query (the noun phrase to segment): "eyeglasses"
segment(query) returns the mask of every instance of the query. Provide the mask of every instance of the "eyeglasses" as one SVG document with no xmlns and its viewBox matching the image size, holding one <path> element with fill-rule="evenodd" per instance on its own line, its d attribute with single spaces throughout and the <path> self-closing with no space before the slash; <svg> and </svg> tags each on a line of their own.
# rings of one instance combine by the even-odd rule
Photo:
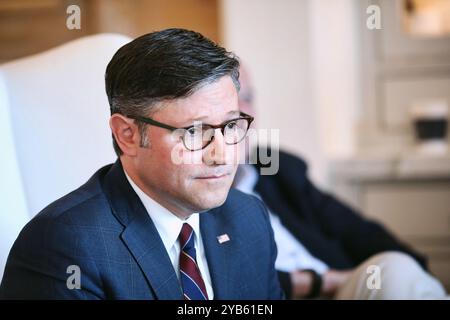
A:
<svg viewBox="0 0 450 320">
<path fill-rule="evenodd" d="M 206 148 L 214 139 L 216 129 L 220 129 L 224 138 L 224 142 L 229 145 L 233 145 L 242 141 L 245 137 L 251 124 L 254 119 L 253 117 L 240 111 L 239 117 L 234 119 L 229 120 L 219 125 L 202 124 L 202 122 L 194 123 L 194 125 L 188 127 L 178 128 L 159 122 L 150 118 L 138 116 L 126 115 L 129 118 L 151 125 L 166 129 L 172 131 L 178 131 L 185 147 L 192 152 Z"/>
</svg>

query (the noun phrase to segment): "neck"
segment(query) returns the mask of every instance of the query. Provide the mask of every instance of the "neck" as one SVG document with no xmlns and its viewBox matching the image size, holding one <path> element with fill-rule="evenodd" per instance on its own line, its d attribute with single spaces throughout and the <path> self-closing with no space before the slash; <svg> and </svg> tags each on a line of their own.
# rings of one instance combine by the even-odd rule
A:
<svg viewBox="0 0 450 320">
<path fill-rule="evenodd" d="M 122 165 L 125 172 L 137 187 L 149 197 L 168 210 L 173 214 L 179 218 L 186 221 L 194 211 L 188 209 L 181 206 L 177 203 L 173 201 L 169 201 L 166 197 L 161 195 L 157 192 L 154 191 L 145 184 L 137 173 L 134 167 L 130 165 L 125 161 L 121 159 Z"/>
</svg>

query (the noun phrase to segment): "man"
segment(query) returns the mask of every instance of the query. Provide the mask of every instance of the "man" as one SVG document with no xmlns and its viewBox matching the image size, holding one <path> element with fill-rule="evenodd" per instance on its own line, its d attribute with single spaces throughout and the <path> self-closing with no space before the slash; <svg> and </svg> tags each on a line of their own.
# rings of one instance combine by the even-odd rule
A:
<svg viewBox="0 0 450 320">
<path fill-rule="evenodd" d="M 169 29 L 141 36 L 119 49 L 106 69 L 106 88 L 111 110 L 110 126 L 112 131 L 114 147 L 119 158 L 116 163 L 100 169 L 86 184 L 48 206 L 25 227 L 11 250 L 0 291 L 0 298 L 97 299 L 279 299 L 283 296 L 274 267 L 276 248 L 266 209 L 258 199 L 230 189 L 237 168 L 238 144 L 244 139 L 252 118 L 238 111 L 238 61 L 233 55 L 196 32 L 180 29 Z"/>
<path fill-rule="evenodd" d="M 235 178 L 234 186 L 244 192 L 258 196 L 268 207 L 278 249 L 276 264 L 282 286 L 288 297 L 293 298 L 379 299 L 410 299 L 443 298 L 445 293 L 440 283 L 421 268 L 427 265 L 423 257 L 399 241 L 379 224 L 367 220 L 333 197 L 318 190 L 307 177 L 307 165 L 303 160 L 285 152 L 279 152 L 279 171 L 274 175 L 260 175 L 260 169 L 265 166 L 259 162 L 254 165 L 241 165 Z M 240 72 L 240 82 L 239 103 L 241 110 L 251 115 L 255 114 L 252 84 L 248 72 L 241 65 Z M 369 278 L 376 270 L 369 266 L 380 266 L 381 287 L 377 289 L 375 280 L 373 287 L 367 285 Z M 266 151 L 258 150 L 258 156 L 260 151 L 265 155 Z"/>
</svg>

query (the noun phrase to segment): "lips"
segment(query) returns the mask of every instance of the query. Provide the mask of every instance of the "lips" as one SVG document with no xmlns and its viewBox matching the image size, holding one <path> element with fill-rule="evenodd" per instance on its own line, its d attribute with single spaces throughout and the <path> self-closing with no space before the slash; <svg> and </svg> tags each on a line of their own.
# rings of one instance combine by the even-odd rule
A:
<svg viewBox="0 0 450 320">
<path fill-rule="evenodd" d="M 205 176 L 196 177 L 196 179 L 220 179 L 225 177 L 229 175 L 229 173 L 226 173 L 224 174 L 213 175 Z"/>
</svg>

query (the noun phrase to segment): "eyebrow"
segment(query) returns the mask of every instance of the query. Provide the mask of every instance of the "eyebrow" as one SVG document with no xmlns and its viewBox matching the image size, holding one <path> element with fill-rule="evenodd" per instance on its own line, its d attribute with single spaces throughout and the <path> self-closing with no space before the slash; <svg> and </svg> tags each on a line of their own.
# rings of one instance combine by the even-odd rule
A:
<svg viewBox="0 0 450 320">
<path fill-rule="evenodd" d="M 207 118 L 209 116 L 201 116 L 203 117 L 199 117 L 191 119 L 187 121 L 185 122 L 188 122 L 201 121 Z M 238 110 L 231 110 L 233 111 L 229 111 L 226 115 L 226 116 L 230 116 L 233 115 L 238 116 L 240 115 L 240 111 Z"/>
</svg>

